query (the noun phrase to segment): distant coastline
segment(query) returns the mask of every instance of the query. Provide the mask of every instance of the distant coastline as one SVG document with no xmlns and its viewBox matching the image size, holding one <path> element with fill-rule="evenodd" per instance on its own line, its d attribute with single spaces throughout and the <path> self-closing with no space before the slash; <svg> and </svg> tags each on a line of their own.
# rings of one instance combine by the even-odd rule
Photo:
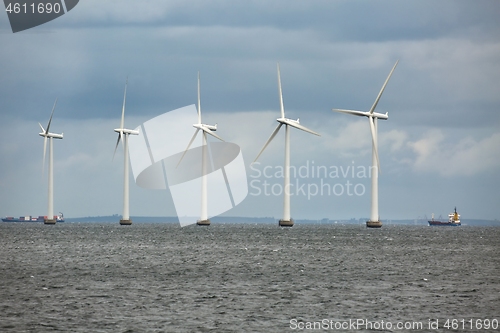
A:
<svg viewBox="0 0 500 333">
<path fill-rule="evenodd" d="M 279 219 L 272 217 L 224 217 L 219 216 L 209 219 L 214 223 L 228 224 L 232 223 L 236 224 L 241 223 L 264 224 L 277 224 Z M 351 219 L 345 220 L 337 219 L 339 220 L 325 218 L 316 220 L 308 219 L 295 219 L 296 224 L 332 224 L 330 225 L 339 224 L 365 225 L 368 218 Z M 107 216 L 93 216 L 72 218 L 66 217 L 66 223 L 113 223 L 119 221 L 120 215 L 115 214 Z M 131 216 L 133 223 L 179 223 L 178 218 L 173 216 L 160 217 L 146 216 Z M 383 220 L 384 225 L 420 225 L 424 226 L 428 225 L 427 219 L 396 219 L 392 220 Z M 462 226 L 500 226 L 500 220 L 471 219 L 462 219 Z"/>
</svg>

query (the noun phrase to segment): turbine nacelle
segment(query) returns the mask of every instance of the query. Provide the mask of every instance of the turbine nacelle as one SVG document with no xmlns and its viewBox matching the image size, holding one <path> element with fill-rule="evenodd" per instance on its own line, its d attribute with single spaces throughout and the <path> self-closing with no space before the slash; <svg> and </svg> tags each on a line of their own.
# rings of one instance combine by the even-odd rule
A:
<svg viewBox="0 0 500 333">
<path fill-rule="evenodd" d="M 62 134 L 46 133 L 39 133 L 39 135 L 43 137 L 59 139 L 63 139 L 63 132 Z"/>
<path fill-rule="evenodd" d="M 281 124 L 285 124 L 304 131 L 315 135 L 320 136 L 320 134 L 309 129 L 302 125 L 300 125 L 299 119 L 295 120 L 282 117 L 283 118 L 278 118 L 277 121 L 278 122 Z"/>
<path fill-rule="evenodd" d="M 197 134 L 200 130 L 204 133 L 208 134 L 222 141 L 224 141 L 221 137 L 214 133 L 215 130 L 216 132 L 217 126 L 217 125 L 196 124 L 193 124 L 193 127 L 197 129 L 190 143 L 186 149 L 187 152 L 187 150 L 193 141 Z"/>
<path fill-rule="evenodd" d="M 123 134 L 126 134 L 139 135 L 139 131 L 135 130 L 126 129 L 120 128 L 116 128 L 118 129 L 114 129 L 115 132 Z"/>
<path fill-rule="evenodd" d="M 376 118 L 384 120 L 387 120 L 388 118 L 388 112 L 385 113 L 385 114 L 374 112 L 370 113 L 369 111 L 365 112 L 366 111 L 349 110 L 339 109 L 332 109 L 332 111 L 343 113 L 350 114 L 358 116 L 363 116 Z"/>
<path fill-rule="evenodd" d="M 201 124 L 193 124 L 193 127 L 202 130 L 207 129 L 211 131 L 216 131 L 217 129 L 217 124 L 213 125 Z"/>
<path fill-rule="evenodd" d="M 61 134 L 51 133 L 44 129 L 42 125 L 39 122 L 39 125 L 43 132 L 39 133 L 40 136 L 48 138 L 63 139 L 63 133 Z"/>
<path fill-rule="evenodd" d="M 287 124 L 291 123 L 300 124 L 300 119 L 298 118 L 297 120 L 281 117 L 282 118 L 278 118 L 277 121 L 281 123 Z"/>
</svg>

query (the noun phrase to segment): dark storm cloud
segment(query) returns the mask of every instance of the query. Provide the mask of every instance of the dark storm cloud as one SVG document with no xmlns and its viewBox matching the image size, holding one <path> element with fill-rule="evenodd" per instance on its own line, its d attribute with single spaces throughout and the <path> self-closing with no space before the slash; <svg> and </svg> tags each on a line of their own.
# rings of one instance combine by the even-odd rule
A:
<svg viewBox="0 0 500 333">
<path fill-rule="evenodd" d="M 113 117 L 120 106 L 121 93 L 126 75 L 130 80 L 130 114 L 155 114 L 191 103 L 196 99 L 196 71 L 201 70 L 203 104 L 209 109 L 226 112 L 274 109 L 277 105 L 275 62 L 281 61 L 285 100 L 289 109 L 326 110 L 357 102 L 353 107 L 369 108 L 391 65 L 397 58 L 415 56 L 409 52 L 408 44 L 417 41 L 452 39 L 456 36 L 475 41 L 497 36 L 499 24 L 494 16 L 499 2 L 485 1 L 478 4 L 465 1 L 383 1 L 331 1 L 297 2 L 283 1 L 263 2 L 202 1 L 146 2 L 87 1 L 69 14 L 44 27 L 52 32 L 43 34 L 27 33 L 21 36 L 4 36 L 10 47 L 0 52 L 5 61 L 1 68 L 5 88 L 0 94 L 7 110 L 39 115 L 38 109 L 48 109 L 57 95 L 68 104 L 63 116 L 72 118 Z M 447 61 L 446 52 L 469 52 L 468 48 L 448 49 L 432 45 L 427 49 L 420 48 L 414 51 L 424 53 L 412 63 L 403 58 L 393 80 L 399 83 L 392 88 L 395 95 L 420 104 L 419 109 L 441 108 L 453 98 L 454 91 L 442 93 L 432 88 L 435 83 L 442 89 L 443 82 L 429 82 L 427 75 L 433 68 L 422 71 L 418 62 L 435 61 L 436 53 L 441 53 L 441 61 Z M 458 103 L 458 113 L 480 105 L 491 107 L 497 103 L 487 96 Z M 448 72 L 438 68 L 444 77 Z M 391 103 L 391 96 L 387 96 L 385 102 Z M 455 67 L 448 71 L 457 72 Z M 483 47 L 479 44 L 469 47 Z"/>
<path fill-rule="evenodd" d="M 496 17 L 500 7 L 498 1 L 491 0 L 478 2 L 464 0 L 456 1 L 400 1 L 396 0 L 388 1 L 334 1 L 326 0 L 309 2 L 280 0 L 272 1 L 208 1 L 199 0 L 190 2 L 180 1 L 151 1 L 144 3 L 129 1 L 115 1 L 99 2 L 88 1 L 87 7 L 80 10 L 87 16 L 76 22 L 58 21 L 57 23 L 83 27 L 140 26 L 199 26 L 254 27 L 272 27 L 284 30 L 293 30 L 312 29 L 319 30 L 324 35 L 339 41 L 378 41 L 420 39 L 432 39 L 444 36 L 451 36 L 468 31 L 481 31 L 484 36 L 496 36 L 500 25 Z"/>
</svg>

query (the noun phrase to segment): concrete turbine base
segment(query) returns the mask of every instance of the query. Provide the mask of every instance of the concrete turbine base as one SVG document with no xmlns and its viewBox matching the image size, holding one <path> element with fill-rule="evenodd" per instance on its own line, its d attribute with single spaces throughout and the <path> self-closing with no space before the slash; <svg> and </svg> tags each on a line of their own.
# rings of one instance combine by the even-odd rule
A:
<svg viewBox="0 0 500 333">
<path fill-rule="evenodd" d="M 44 224 L 52 225 L 56 224 L 56 219 L 44 219 Z"/>
<path fill-rule="evenodd" d="M 210 226 L 210 220 L 208 219 L 204 220 L 199 220 L 197 221 L 197 225 L 202 226 Z"/>
<path fill-rule="evenodd" d="M 121 219 L 119 223 L 121 224 L 119 225 L 130 225 L 132 224 L 132 220 L 130 219 L 125 220 Z"/>
<path fill-rule="evenodd" d="M 284 227 L 292 227 L 294 225 L 294 221 L 291 217 L 290 220 L 284 220 L 280 219 L 279 222 L 279 226 Z"/>
<path fill-rule="evenodd" d="M 382 222 L 380 221 L 367 221 L 366 224 L 367 227 L 370 228 L 381 228 L 382 226 Z"/>
</svg>

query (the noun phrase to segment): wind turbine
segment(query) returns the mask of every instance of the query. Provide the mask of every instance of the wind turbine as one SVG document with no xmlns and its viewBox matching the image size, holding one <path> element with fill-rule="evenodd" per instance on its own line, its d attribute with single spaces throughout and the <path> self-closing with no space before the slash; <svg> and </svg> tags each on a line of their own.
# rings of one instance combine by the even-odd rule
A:
<svg viewBox="0 0 500 333">
<path fill-rule="evenodd" d="M 377 119 L 388 120 L 388 113 L 383 114 L 374 112 L 383 92 L 399 61 L 398 59 L 393 67 L 382 87 L 374 103 L 368 112 L 339 109 L 333 109 L 333 111 L 360 116 L 368 117 L 372 139 L 372 169 L 371 178 L 372 186 L 371 209 L 370 220 L 366 222 L 367 227 L 378 228 L 382 227 L 382 222 L 380 221 L 378 209 L 378 174 L 380 169 L 380 165 L 378 151 Z"/>
<path fill-rule="evenodd" d="M 132 221 L 129 214 L 129 177 L 128 136 L 132 134 L 133 135 L 137 135 L 140 133 L 137 131 L 124 128 L 124 118 L 126 97 L 126 93 L 127 89 L 128 79 L 127 79 L 125 87 L 123 103 L 121 119 L 119 128 L 113 130 L 118 133 L 118 137 L 113 156 L 113 159 L 120 142 L 123 138 L 124 158 L 124 194 L 123 192 L 124 203 L 122 219 L 120 221 L 120 225 L 131 225 Z"/>
<path fill-rule="evenodd" d="M 63 134 L 55 134 L 49 132 L 52 119 L 55 108 L 57 101 L 57 97 L 56 99 L 46 129 L 39 123 L 42 132 L 38 134 L 44 138 L 44 144 L 43 165 L 44 168 L 45 163 L 47 140 L 49 138 L 49 147 L 48 186 L 48 211 L 47 216 L 44 220 L 44 224 L 56 224 L 56 219 L 53 212 L 53 139 L 63 139 Z"/>
<path fill-rule="evenodd" d="M 285 114 L 283 100 L 281 83 L 279 62 L 277 65 L 279 95 L 280 103 L 281 117 L 277 119 L 278 125 L 269 138 L 258 155 L 252 163 L 255 163 L 262 153 L 279 131 L 282 126 L 285 125 L 285 139 L 284 184 L 284 191 L 283 218 L 279 221 L 279 225 L 289 227 L 293 226 L 294 222 L 290 214 L 290 137 L 289 126 L 302 130 L 315 135 L 319 136 L 321 135 L 299 124 L 299 119 L 295 120 L 285 118 Z"/>
<path fill-rule="evenodd" d="M 207 134 L 208 134 L 222 141 L 224 141 L 221 137 L 214 133 L 217 129 L 217 124 L 211 125 L 203 124 L 201 118 L 201 110 L 200 87 L 200 75 L 198 71 L 198 123 L 192 125 L 196 130 L 182 156 L 177 165 L 178 167 L 197 135 L 200 130 L 202 131 L 202 177 L 201 200 L 201 209 L 200 220 L 197 221 L 197 225 L 206 226 L 210 226 L 210 220 L 208 219 L 207 190 L 207 176 L 208 172 L 207 165 Z"/>
</svg>

